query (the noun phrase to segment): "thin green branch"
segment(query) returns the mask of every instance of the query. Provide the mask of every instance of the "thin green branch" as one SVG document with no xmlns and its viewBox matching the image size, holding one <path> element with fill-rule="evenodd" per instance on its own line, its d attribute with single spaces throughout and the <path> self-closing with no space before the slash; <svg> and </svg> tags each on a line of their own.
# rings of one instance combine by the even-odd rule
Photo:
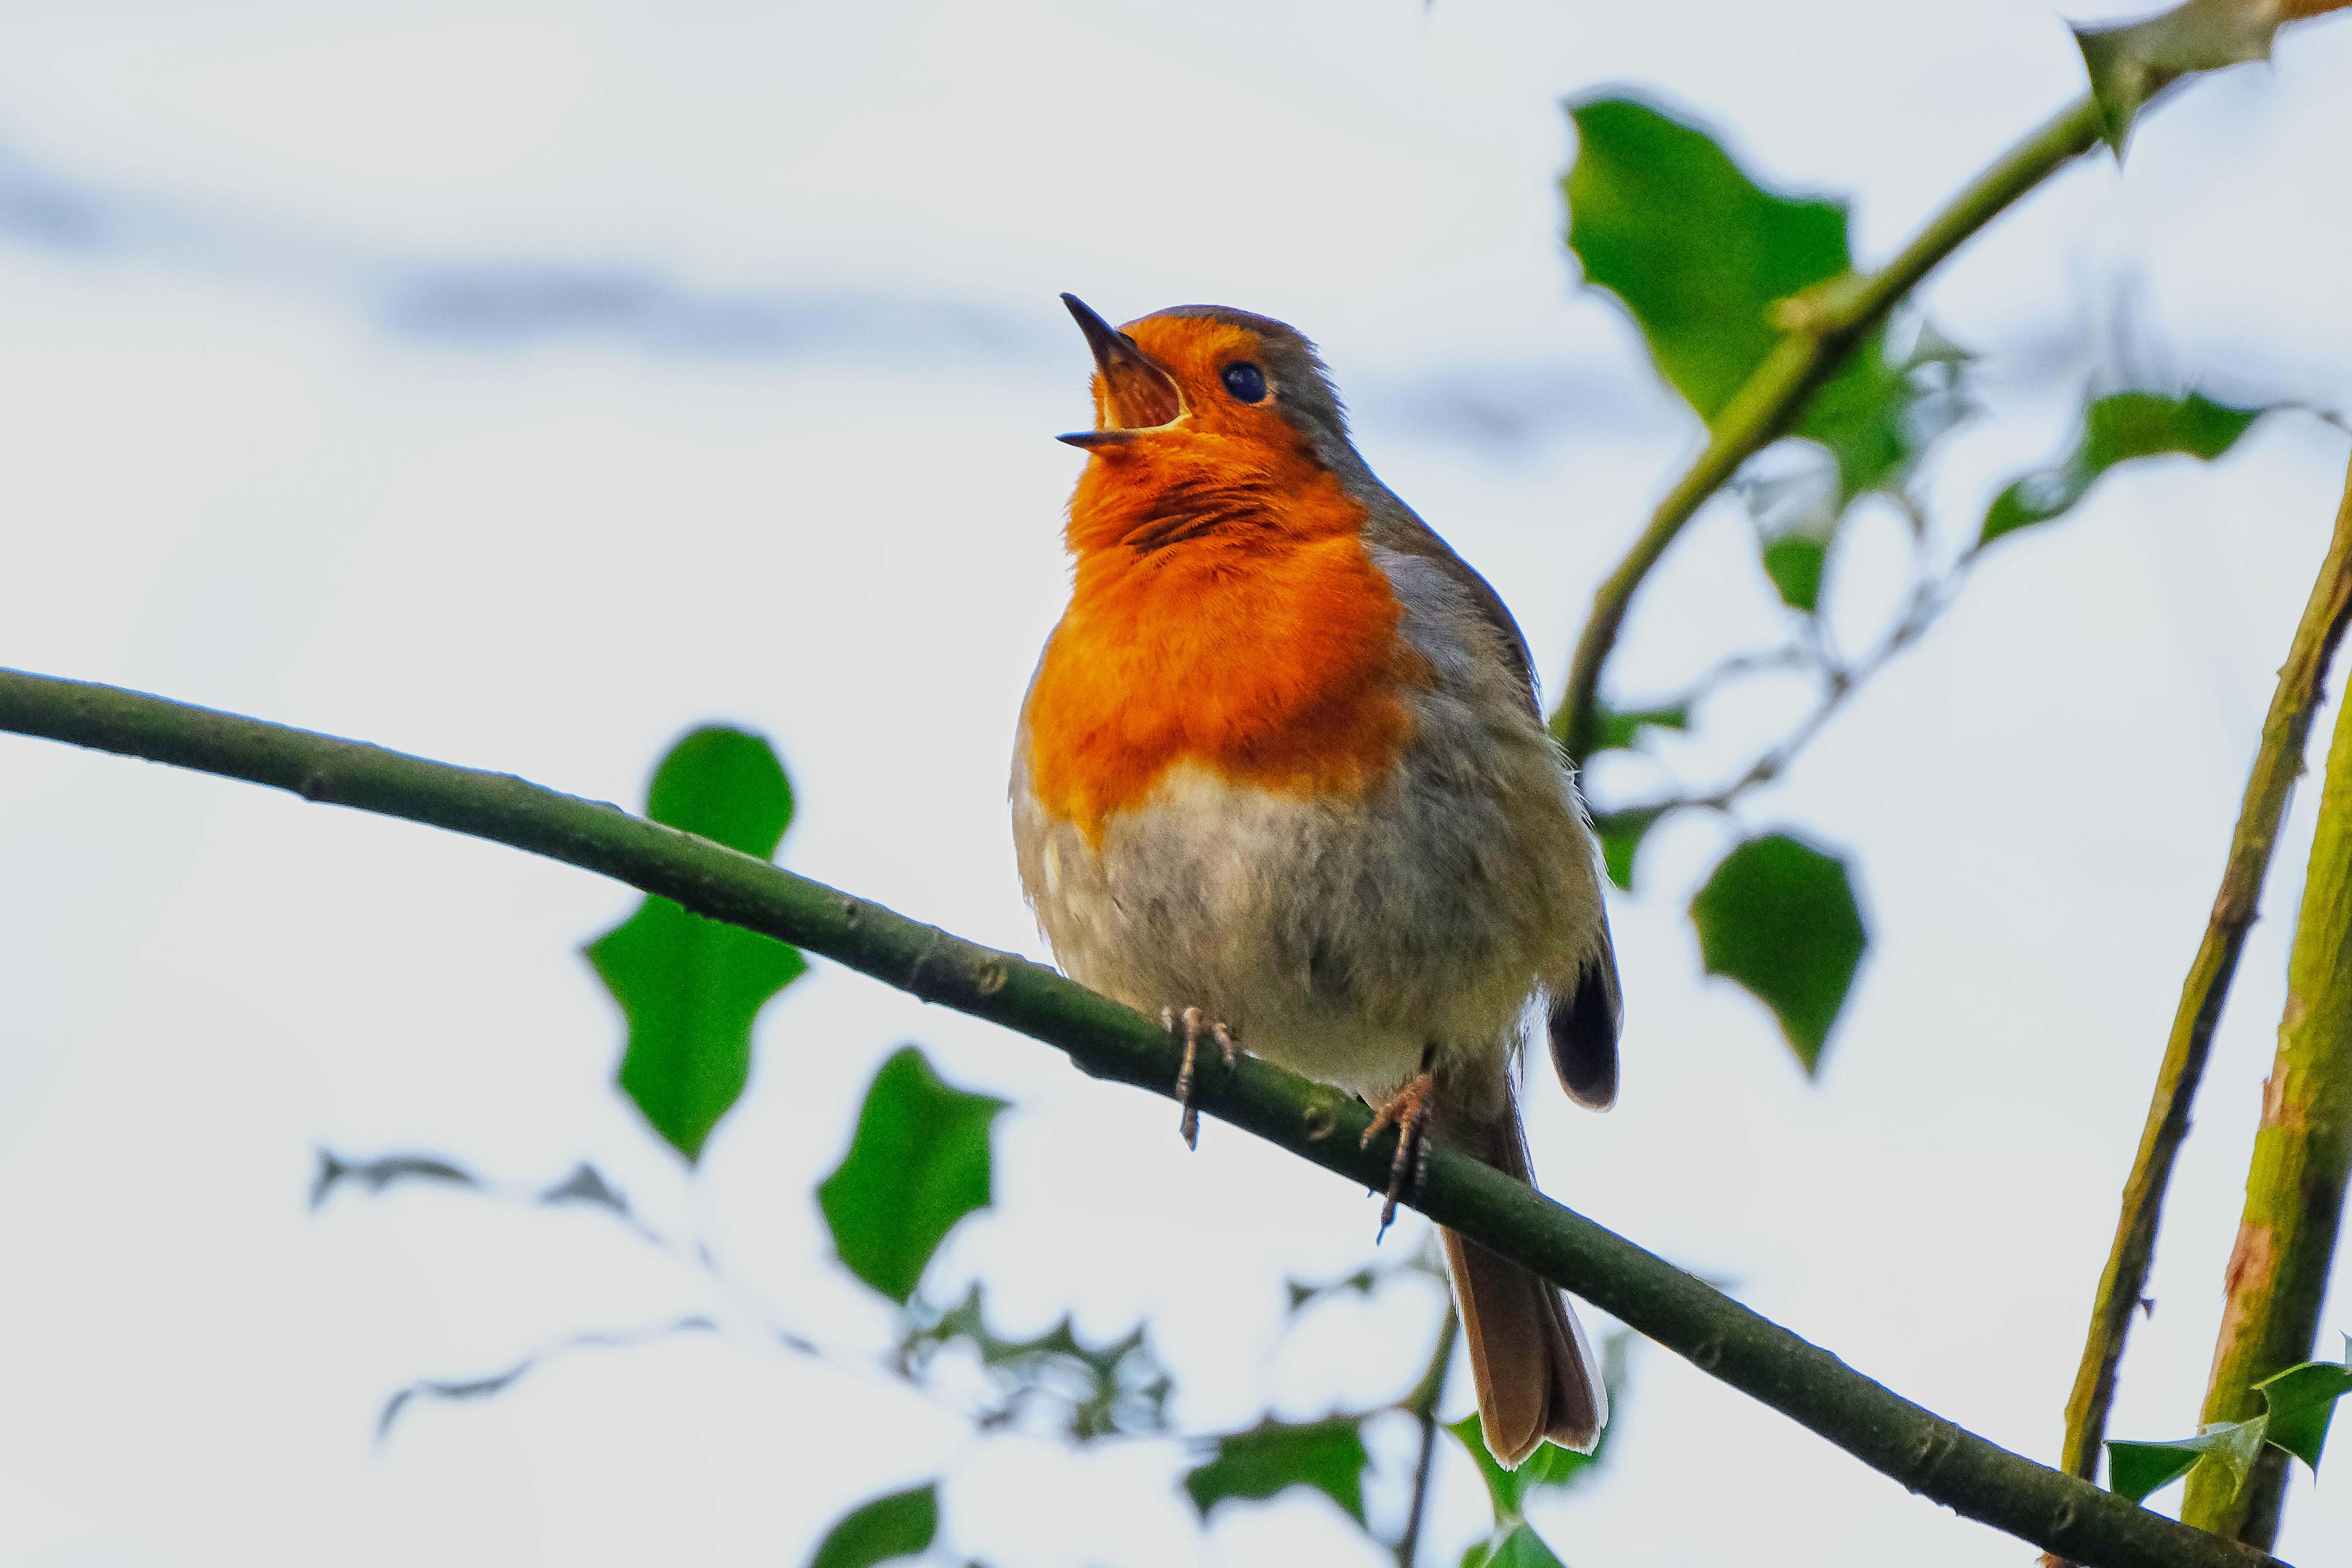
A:
<svg viewBox="0 0 2352 1568">
<path fill-rule="evenodd" d="M 1442 1397 L 1458 1339 L 1460 1324 L 1458 1312 L 1449 1295 L 1438 1338 L 1424 1375 L 1402 1406 L 1415 1418 L 1420 1427 L 1419 1447 L 1405 1526 L 1394 1548 L 1397 1568 L 1415 1568 L 1437 1445 L 1437 1406 Z"/>
<path fill-rule="evenodd" d="M 1552 731 L 1580 766 L 1595 747 L 1600 732 L 1599 686 L 1602 670 L 1637 589 L 1692 516 L 1752 455 L 1788 431 L 1807 400 L 1906 294 L 1972 235 L 2070 160 L 2099 144 L 2101 122 L 2095 101 L 2086 96 L 2039 129 L 1981 174 L 1882 269 L 1867 277 L 1850 274 L 1782 303 L 1777 319 L 1784 335 L 1715 419 L 1704 451 L 1664 497 L 1629 552 L 1596 592 L 1593 607 L 1575 650 L 1561 701 L 1549 721 Z"/>
<path fill-rule="evenodd" d="M 2249 928 L 2256 918 L 2257 903 L 2294 783 L 2303 773 L 2307 740 L 2327 671 L 2352 613 L 2352 474 L 2348 478 L 2331 542 L 2278 675 L 2208 926 L 2184 982 L 2138 1148 L 2124 1193 L 2116 1231 L 2095 1297 L 2080 1366 L 2068 1404 L 2061 1465 L 2073 1474 L 2095 1479 L 2121 1355 L 2147 1279 L 2167 1188 Z"/>
<path fill-rule="evenodd" d="M 2242 1420 L 2263 1412 L 2265 1400 L 2253 1384 L 2312 1356 L 2352 1170 L 2352 701 L 2340 710 L 2327 762 L 2297 923 L 2288 960 L 2288 992 L 2248 1177 L 2242 1225 L 2226 1275 L 2227 1299 L 2204 1405 L 2205 1424 Z M 2284 1500 L 2287 1455 L 2275 1446 L 2264 1448 L 2242 1488 L 2204 1466 L 2191 1475 L 2182 1517 L 2216 1532 L 2266 1548 L 2275 1537 Z M 2348 481 L 2345 516 L 2352 519 L 2352 481 Z"/>
<path fill-rule="evenodd" d="M 1087 1074 L 1170 1094 L 1181 1054 L 1158 1024 L 1020 956 L 985 948 L 696 837 L 522 781 L 107 687 L 0 669 L 0 728 L 273 785 L 304 797 L 428 824 L 562 860 L 831 958 L 899 988 L 1059 1047 Z M 1744 1391 L 1899 1482 L 1955 1510 L 2095 1568 L 2258 1568 L 2267 1555 L 2183 1525 L 1994 1445 L 1905 1399 L 1672 1265 L 1478 1161 L 1441 1147 L 1433 1152 L 1416 1206 L 1432 1218 L 1587 1300 L 1721 1381 Z M 1386 1138 L 1360 1145 L 1370 1114 L 1357 1099 L 1246 1057 L 1230 1069 L 1213 1063 L 1194 1088 L 1201 1108 L 1370 1190 L 1385 1186 L 1392 1151 Z"/>
</svg>

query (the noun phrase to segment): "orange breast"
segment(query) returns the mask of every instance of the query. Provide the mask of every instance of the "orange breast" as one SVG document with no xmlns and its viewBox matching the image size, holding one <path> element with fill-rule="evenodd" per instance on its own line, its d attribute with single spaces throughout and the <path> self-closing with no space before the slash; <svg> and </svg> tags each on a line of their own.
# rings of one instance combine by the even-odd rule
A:
<svg viewBox="0 0 2352 1568">
<path fill-rule="evenodd" d="M 1193 761 L 1231 780 L 1297 795 L 1358 794 L 1398 763 L 1413 728 L 1404 692 L 1430 677 L 1425 662 L 1397 636 L 1402 612 L 1386 578 L 1368 559 L 1359 536 L 1363 510 L 1320 467 L 1211 479 L 1154 471 L 1150 460 L 1121 454 L 1125 461 L 1096 459 L 1073 502 L 1071 539 L 1079 554 L 1072 604 L 1053 637 L 1025 707 L 1028 781 L 1040 804 L 1098 842 L 1109 816 L 1139 805 L 1172 766 Z"/>
</svg>

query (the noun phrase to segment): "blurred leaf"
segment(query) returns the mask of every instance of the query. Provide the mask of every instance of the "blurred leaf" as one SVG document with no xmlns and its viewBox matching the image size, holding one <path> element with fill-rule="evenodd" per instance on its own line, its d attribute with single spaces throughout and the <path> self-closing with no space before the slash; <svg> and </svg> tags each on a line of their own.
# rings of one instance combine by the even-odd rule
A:
<svg viewBox="0 0 2352 1568">
<path fill-rule="evenodd" d="M 936 1537 L 939 1515 L 936 1480 L 908 1490 L 879 1498 L 856 1508 L 834 1526 L 810 1560 L 809 1568 L 871 1568 L 877 1564 L 915 1557 L 929 1550 Z"/>
<path fill-rule="evenodd" d="M 2302 1458 L 2315 1473 L 2336 1402 L 2352 1390 L 2352 1366 L 2314 1362 L 2293 1366 L 2256 1384 L 2265 1397 L 2269 1425 L 2266 1440 Z"/>
<path fill-rule="evenodd" d="M 679 1333 L 716 1331 L 716 1322 L 699 1314 L 691 1314 L 646 1329 L 628 1331 L 595 1331 L 575 1334 L 524 1357 L 501 1372 L 464 1379 L 418 1379 L 395 1392 L 380 1410 L 376 1430 L 378 1443 L 383 1441 L 404 1409 L 419 1397 L 457 1403 L 484 1398 L 502 1393 L 546 1360 L 581 1350 L 634 1347 Z"/>
<path fill-rule="evenodd" d="M 1297 1313 L 1311 1303 L 1327 1296 L 1349 1291 L 1369 1298 L 1385 1273 L 1368 1266 L 1339 1279 L 1318 1284 L 1290 1279 L 1286 1281 L 1291 1313 Z"/>
<path fill-rule="evenodd" d="M 1603 97 L 1570 106 L 1579 153 L 1563 184 L 1570 219 L 1568 239 L 1588 281 L 1616 295 L 1640 325 L 1661 373 L 1710 426 L 1782 335 L 1771 316 L 1774 304 L 1851 272 L 1846 209 L 1842 202 L 1783 197 L 1759 186 L 1704 132 L 1630 98 Z M 1889 363 L 1882 327 L 1856 345 L 1839 373 L 1816 392 L 1790 433 L 1820 443 L 1837 460 L 1842 500 L 1879 486 L 1906 462 L 1914 448 L 1906 413 L 1916 395 L 1907 365 Z"/>
<path fill-rule="evenodd" d="M 1486 1540 L 1473 1544 L 1462 1558 L 1462 1568 L 1564 1568 L 1560 1562 L 1530 1526 L 1521 1520 L 1497 1531 Z"/>
<path fill-rule="evenodd" d="M 1787 1039 L 1809 1075 L 1816 1072 L 1825 1039 L 1842 1007 L 1868 941 L 1845 862 L 1785 834 L 1776 834 L 1738 846 L 1720 864 L 1693 900 L 1691 914 L 1698 934 L 1705 970 L 1738 983 L 1773 1010 Z"/>
<path fill-rule="evenodd" d="M 1482 1417 L 1475 1412 L 1447 1426 L 1475 1464 L 1490 1497 L 1498 1533 L 1524 1516 L 1527 1495 L 1538 1489 L 1572 1488 L 1598 1461 L 1598 1447 L 1594 1456 L 1580 1455 L 1547 1441 L 1516 1471 L 1505 1469 L 1493 1457 L 1484 1440 Z"/>
<path fill-rule="evenodd" d="M 2175 9 L 2124 25 L 2074 27 L 2099 109 L 2105 138 L 2119 160 L 2124 154 L 2137 114 L 2152 99 L 2186 74 L 2271 58 L 2272 36 L 2283 22 L 2339 8 L 2346 0 L 2189 0 Z"/>
<path fill-rule="evenodd" d="M 310 1195 L 310 1206 L 316 1210 L 339 1185 L 355 1181 L 377 1194 L 398 1182 L 418 1181 L 478 1189 L 483 1184 L 478 1176 L 438 1156 L 404 1154 L 384 1156 L 371 1160 L 349 1161 L 331 1151 L 321 1149 Z"/>
<path fill-rule="evenodd" d="M 2249 1421 L 2208 1426 L 2196 1437 L 2162 1443 L 2109 1441 L 2109 1489 L 2139 1503 L 2155 1491 L 2185 1475 L 2201 1462 L 2214 1462 L 2231 1472 L 2233 1490 L 2243 1483 L 2247 1472 L 2263 1445 L 2266 1417 L 2257 1416 Z"/>
<path fill-rule="evenodd" d="M 1605 1458 L 1613 1427 L 1604 1427 L 1592 1455 L 1580 1455 L 1547 1441 L 1514 1472 L 1496 1463 L 1485 1442 L 1481 1416 L 1475 1412 L 1447 1428 L 1473 1459 L 1487 1489 L 1496 1525 L 1488 1539 L 1471 1547 L 1463 1561 L 1465 1568 L 1492 1564 L 1496 1568 L 1534 1567 L 1557 1562 L 1546 1545 L 1525 1524 L 1525 1505 L 1530 1494 L 1539 1490 L 1568 1490 L 1590 1481 Z M 1630 1331 L 1611 1334 L 1601 1346 L 1602 1376 L 1612 1408 L 1623 1408 L 1632 1338 Z"/>
<path fill-rule="evenodd" d="M 945 1353 L 959 1346 L 971 1350 L 990 1386 L 976 1424 L 989 1429 L 1027 1421 L 1030 1430 L 1037 1429 L 1036 1413 L 1051 1411 L 1050 1434 L 1082 1442 L 1110 1436 L 1155 1433 L 1166 1430 L 1165 1405 L 1173 1386 L 1151 1351 L 1142 1325 L 1111 1344 L 1091 1349 L 1077 1340 L 1067 1316 L 1042 1335 L 1024 1341 L 1002 1340 L 987 1325 L 982 1286 L 975 1281 L 961 1304 L 947 1312 L 912 1304 L 908 1330 L 898 1350 L 898 1368 L 911 1379 L 929 1380 Z"/>
<path fill-rule="evenodd" d="M 583 950 L 629 1021 L 629 1041 L 619 1072 L 619 1083 L 656 1131 L 691 1161 L 698 1158 L 712 1128 L 739 1098 L 748 1079 L 751 1027 L 761 1009 L 807 967 L 797 950 L 774 939 L 689 912 L 669 900 L 648 895 L 633 916 Z M 767 741 L 742 731 L 713 727 L 692 731 L 672 749 L 656 773 L 646 811 L 654 820 L 713 840 L 762 859 L 772 858 L 793 813 L 792 794 L 781 763 Z"/>
<path fill-rule="evenodd" d="M 2021 477 L 2001 491 L 1987 510 L 1977 548 L 2019 529 L 2054 519 L 2073 508 L 2107 469 L 2120 462 L 2157 455 L 2183 454 L 2209 461 L 2225 453 L 2265 410 L 2239 408 L 2215 403 L 2193 392 L 2178 398 L 2141 391 L 2108 395 L 2091 403 L 2073 451 L 2059 465 Z"/>
<path fill-rule="evenodd" d="M 1321 1490 L 1360 1525 L 1365 1521 L 1360 1479 L 1370 1461 L 1356 1418 L 1349 1415 L 1297 1426 L 1269 1419 L 1255 1429 L 1217 1439 L 1215 1458 L 1188 1472 L 1183 1485 L 1204 1520 L 1215 1503 L 1225 1499 L 1268 1500 L 1294 1486 L 1304 1485 Z"/>
<path fill-rule="evenodd" d="M 1622 890 L 1630 891 L 1636 851 L 1649 830 L 1664 815 L 1662 808 L 1643 807 L 1608 813 L 1593 818 L 1594 829 L 1601 841 L 1606 872 L 1612 883 Z"/>
<path fill-rule="evenodd" d="M 1600 714 L 1600 739 L 1594 750 L 1630 748 L 1634 745 L 1641 731 L 1653 728 L 1687 731 L 1690 714 L 1686 703 L 1655 708 L 1621 711 L 1602 705 Z"/>
<path fill-rule="evenodd" d="M 613 1186 L 593 1164 L 583 1162 L 562 1181 L 539 1194 L 538 1202 L 551 1206 L 582 1203 L 605 1208 L 625 1218 L 634 1216 L 626 1198 Z"/>
<path fill-rule="evenodd" d="M 841 1261 L 863 1280 L 895 1301 L 906 1304 L 939 1245 L 960 1219 L 992 1202 L 991 1126 L 1006 1101 L 950 1088 L 939 1079 L 919 1047 L 902 1047 L 885 1062 L 868 1090 L 850 1149 L 840 1165 L 817 1190 Z"/>
<path fill-rule="evenodd" d="M 1643 330 L 1659 370 L 1703 418 L 1711 422 L 1767 356 L 1780 335 L 1767 314 L 1771 304 L 1850 269 L 1843 205 L 1776 196 L 1752 182 L 1706 133 L 1633 99 L 1603 97 L 1571 106 L 1579 152 L 1564 183 L 1570 220 L 1568 240 L 1590 282 L 1619 296 Z"/>
<path fill-rule="evenodd" d="M 1761 552 L 1762 566 L 1785 605 L 1809 614 L 1816 609 L 1827 550 L 1826 542 L 1793 534 L 1766 543 Z"/>
</svg>

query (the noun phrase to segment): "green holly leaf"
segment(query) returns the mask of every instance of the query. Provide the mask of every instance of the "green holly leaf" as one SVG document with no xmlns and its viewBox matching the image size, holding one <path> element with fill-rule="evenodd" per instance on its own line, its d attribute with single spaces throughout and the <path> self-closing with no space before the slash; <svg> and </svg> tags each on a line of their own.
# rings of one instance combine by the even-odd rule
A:
<svg viewBox="0 0 2352 1568">
<path fill-rule="evenodd" d="M 2124 155 L 2137 115 L 2149 101 L 2185 75 L 2271 58 L 2273 34 L 2283 22 L 2341 7 L 2345 0 L 2189 0 L 2173 10 L 2123 25 L 2074 27 L 2101 115 L 2104 136 L 2118 159 Z"/>
<path fill-rule="evenodd" d="M 1816 1072 L 1828 1033 L 1841 1010 L 1868 940 L 1845 861 L 1782 832 L 1743 843 L 1721 862 L 1690 905 L 1706 972 L 1733 979 L 1772 1009 L 1788 1042 L 1809 1075 Z"/>
<path fill-rule="evenodd" d="M 2352 1390 L 2352 1366 L 2315 1362 L 2303 1363 L 2281 1372 L 2255 1385 L 2264 1395 L 2269 1424 L 2267 1440 L 2303 1459 L 2315 1473 L 2336 1402 Z"/>
<path fill-rule="evenodd" d="M 961 1217 L 992 1203 L 991 1127 L 1007 1101 L 951 1088 L 940 1079 L 918 1047 L 902 1047 L 884 1063 L 868 1090 L 848 1152 L 817 1192 L 841 1261 L 862 1280 L 893 1300 L 906 1305 L 939 1246 Z"/>
<path fill-rule="evenodd" d="M 667 899 L 648 896 L 626 921 L 586 946 L 584 952 L 624 1012 L 630 1032 L 618 1076 L 620 1085 L 656 1130 L 691 1161 L 698 1159 L 712 1129 L 739 1099 L 748 1079 L 751 1029 L 761 1009 L 807 968 L 798 950 L 774 939 L 692 913 Z M 696 730 L 673 747 L 656 772 L 646 807 L 652 819 L 764 859 L 772 858 L 793 814 L 793 796 L 782 766 L 766 740 L 740 730 L 713 727 Z"/>
<path fill-rule="evenodd" d="M 876 1500 L 853 1510 L 834 1526 L 811 1559 L 807 1568 L 872 1568 L 877 1564 L 916 1557 L 929 1550 L 936 1538 L 939 1517 L 937 1481 Z"/>
<path fill-rule="evenodd" d="M 1659 372 L 1711 425 L 1781 337 L 1773 311 L 1780 302 L 1851 273 L 1846 207 L 1841 201 L 1780 196 L 1752 180 L 1705 132 L 1631 98 L 1602 97 L 1570 105 L 1579 153 L 1563 183 L 1570 216 L 1568 240 L 1589 282 L 1617 296 L 1641 327 Z M 1838 463 L 1840 501 L 1884 484 L 1909 461 L 1916 445 L 1906 415 L 1921 391 L 1911 374 L 1920 364 L 1890 363 L 1882 329 L 1874 329 L 1811 400 L 1790 433 L 1819 442 Z"/>
<path fill-rule="evenodd" d="M 1228 1499 L 1266 1500 L 1301 1484 L 1322 1491 L 1360 1525 L 1365 1520 L 1360 1479 L 1369 1461 L 1356 1416 L 1337 1416 L 1315 1423 L 1286 1424 L 1270 1418 L 1254 1429 L 1217 1438 L 1213 1458 L 1187 1473 L 1183 1486 L 1204 1521 L 1216 1502 Z"/>
<path fill-rule="evenodd" d="M 2177 398 L 2152 393 L 2126 391 L 2090 402 L 2072 451 L 2058 464 L 2019 479 L 2002 490 L 1987 510 L 1977 549 L 2019 529 L 2055 519 L 2074 507 L 2109 468 L 2124 461 L 2174 453 L 2210 461 L 2225 453 L 2267 409 L 2234 407 L 2211 401 L 2194 392 Z"/>
<path fill-rule="evenodd" d="M 1473 1544 L 1462 1558 L 1462 1568 L 1565 1568 L 1562 1563 L 1530 1526 L 1522 1520 L 1499 1529 L 1484 1541 Z"/>
<path fill-rule="evenodd" d="M 2256 1416 L 2249 1421 L 2209 1426 L 2196 1437 L 2163 1442 L 2109 1441 L 2109 1489 L 2140 1502 L 2155 1491 L 2187 1474 L 2200 1463 L 2216 1463 L 2231 1473 L 2233 1496 L 2263 1445 L 2266 1416 Z"/>
</svg>

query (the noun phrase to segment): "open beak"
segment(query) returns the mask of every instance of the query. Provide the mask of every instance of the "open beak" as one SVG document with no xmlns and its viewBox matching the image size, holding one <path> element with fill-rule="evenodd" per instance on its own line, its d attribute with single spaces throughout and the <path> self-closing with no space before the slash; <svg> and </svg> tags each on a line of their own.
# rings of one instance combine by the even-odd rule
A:
<svg viewBox="0 0 2352 1568">
<path fill-rule="evenodd" d="M 1132 441 L 1139 431 L 1171 424 L 1183 411 L 1182 398 L 1171 375 L 1076 296 L 1066 292 L 1060 296 L 1085 335 L 1094 356 L 1104 393 L 1103 426 L 1096 430 L 1062 435 L 1059 441 L 1092 449 Z"/>
</svg>

